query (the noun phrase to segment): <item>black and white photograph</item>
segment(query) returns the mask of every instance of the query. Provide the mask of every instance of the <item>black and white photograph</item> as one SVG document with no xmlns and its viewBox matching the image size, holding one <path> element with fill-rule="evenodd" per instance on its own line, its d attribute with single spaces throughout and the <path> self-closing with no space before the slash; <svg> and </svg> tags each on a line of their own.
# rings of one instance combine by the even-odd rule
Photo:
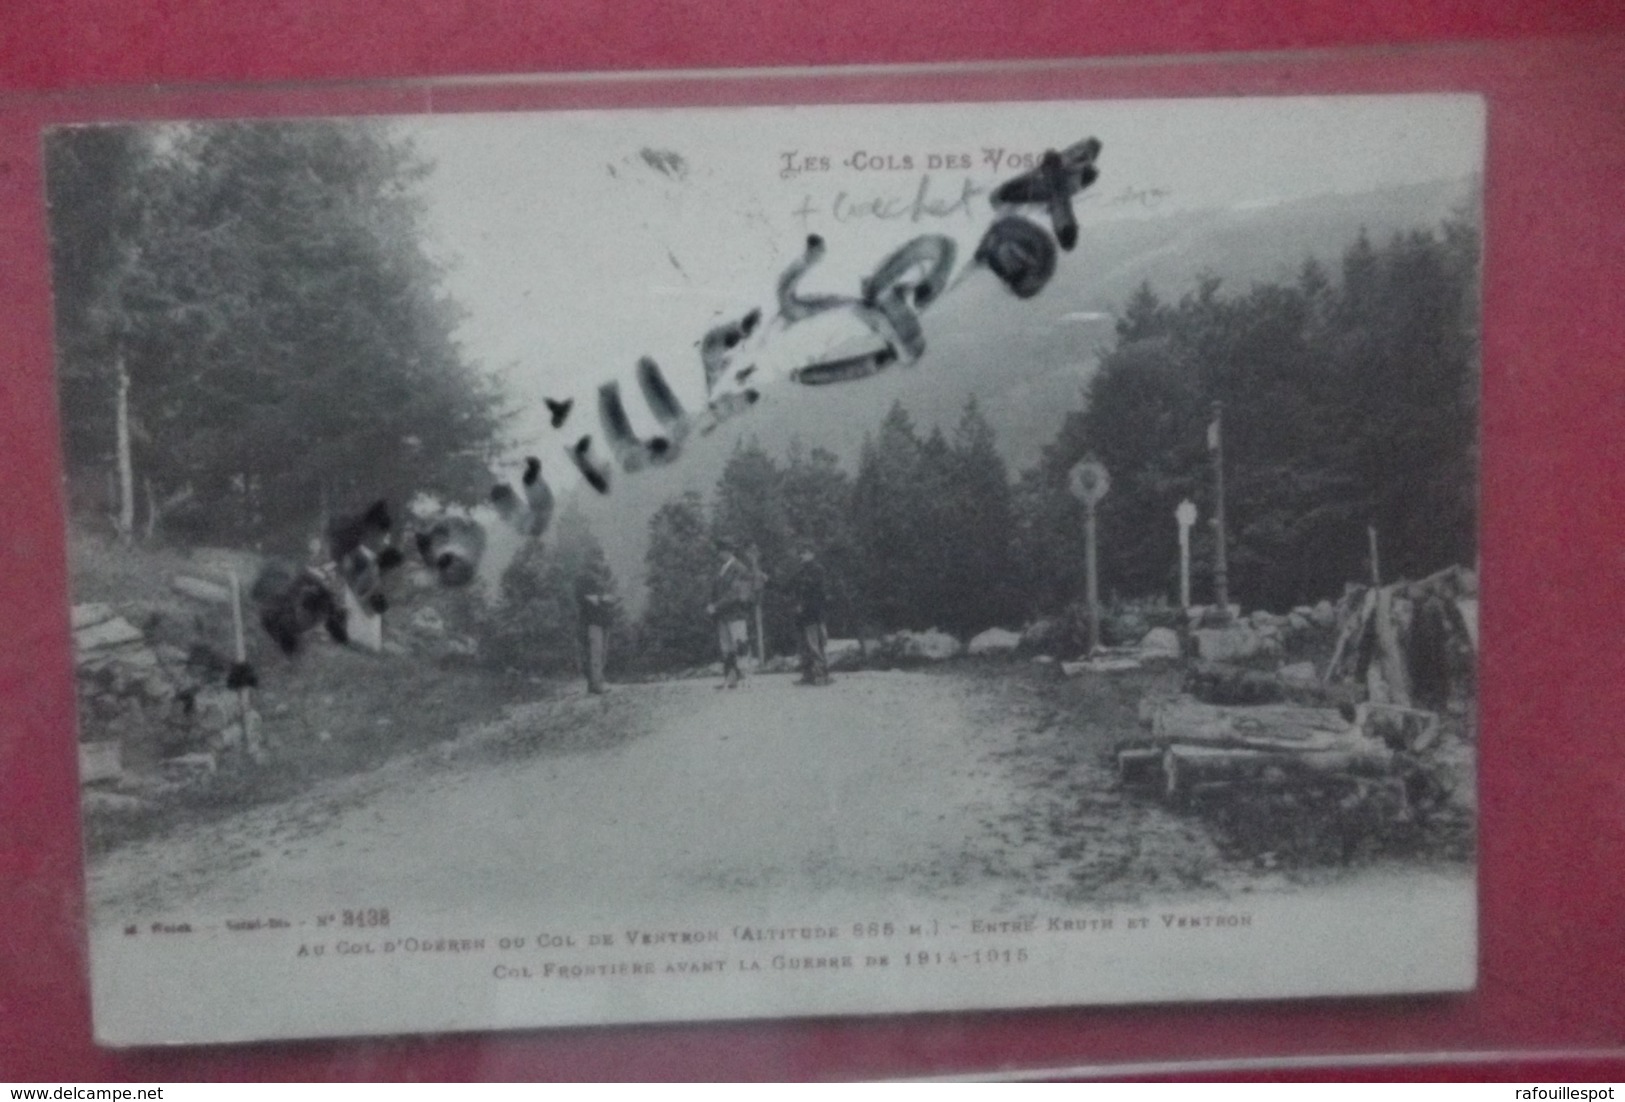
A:
<svg viewBox="0 0 1625 1102">
<path fill-rule="evenodd" d="M 605 1024 L 1468 991 L 1476 982 L 1478 444 L 1484 106 L 1475 95 L 1394 95 L 640 109 L 84 124 L 44 132 L 95 1036 L 117 1046 Z"/>
</svg>

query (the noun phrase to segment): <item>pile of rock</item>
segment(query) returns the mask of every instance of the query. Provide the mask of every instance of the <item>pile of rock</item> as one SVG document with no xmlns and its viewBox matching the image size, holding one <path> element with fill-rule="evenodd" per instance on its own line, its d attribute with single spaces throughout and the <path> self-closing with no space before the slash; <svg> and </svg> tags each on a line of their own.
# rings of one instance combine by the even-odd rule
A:
<svg viewBox="0 0 1625 1102">
<path fill-rule="evenodd" d="M 76 604 L 72 612 L 79 725 L 81 782 L 86 785 L 135 785 L 139 780 L 184 782 L 214 773 L 220 752 L 242 747 L 255 760 L 263 756 L 259 717 L 251 707 L 245 713 L 237 693 L 218 684 L 206 685 L 179 648 L 150 644 L 144 632 L 104 603 Z"/>
<path fill-rule="evenodd" d="M 879 641 L 878 649 L 881 656 L 888 658 L 904 658 L 937 661 L 955 657 L 963 653 L 964 647 L 956 637 L 933 627 L 925 631 L 901 631 L 882 637 Z"/>
</svg>

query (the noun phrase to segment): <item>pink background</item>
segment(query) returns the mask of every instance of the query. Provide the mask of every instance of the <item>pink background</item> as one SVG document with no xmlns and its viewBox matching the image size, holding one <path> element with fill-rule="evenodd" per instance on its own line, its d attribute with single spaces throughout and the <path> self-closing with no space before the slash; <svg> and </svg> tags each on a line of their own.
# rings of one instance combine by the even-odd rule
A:
<svg viewBox="0 0 1625 1102">
<path fill-rule="evenodd" d="M 485 0 L 320 5 L 292 0 L 187 4 L 170 0 L 13 0 L 0 8 L 0 667 L 0 1080 L 328 1079 L 850 1078 L 1158 1060 L 1390 1052 L 1616 1049 L 1613 1059 L 1273 1072 L 1273 1077 L 1625 1079 L 1625 788 L 1625 490 L 1625 278 L 1625 4 L 1599 2 L 1413 3 L 1403 0 L 1062 3 L 785 2 L 758 4 Z M 683 91 L 694 102 L 812 99 L 1469 90 L 1489 94 L 1484 340 L 1481 991 L 1472 998 L 1309 1002 L 602 1029 L 124 1053 L 98 1051 L 89 1041 L 69 641 L 37 132 L 40 120 L 133 111 L 128 101 L 50 103 L 28 93 L 169 84 L 172 92 L 133 110 L 166 114 L 421 110 L 421 91 L 349 85 L 312 96 L 284 84 L 499 73 L 1123 56 L 1441 43 L 1487 39 L 1487 49 L 1363 50 L 1349 56 L 1092 68 L 1048 84 L 1026 76 L 889 77 L 852 85 L 811 78 L 770 88 L 731 83 Z M 534 106 L 535 92 L 514 87 L 436 90 L 436 109 Z M 656 85 L 549 90 L 546 102 L 650 102 Z M 186 86 L 248 82 L 273 85 L 216 101 Z M 1551 41 L 1577 32 L 1614 37 L 1587 43 Z"/>
</svg>

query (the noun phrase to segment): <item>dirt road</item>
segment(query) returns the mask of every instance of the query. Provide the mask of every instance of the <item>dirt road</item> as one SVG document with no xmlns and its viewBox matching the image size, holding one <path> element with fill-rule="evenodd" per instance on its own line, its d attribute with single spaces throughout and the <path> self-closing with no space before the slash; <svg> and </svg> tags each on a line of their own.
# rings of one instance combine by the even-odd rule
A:
<svg viewBox="0 0 1625 1102">
<path fill-rule="evenodd" d="M 1471 875 L 1332 871 L 1316 885 L 1221 853 L 1203 820 L 1117 789 L 1106 753 L 1151 678 L 1064 679 L 1022 664 L 963 664 L 927 672 L 853 672 L 827 688 L 797 688 L 787 676 L 762 676 L 731 693 L 702 680 L 617 687 L 606 700 L 572 693 L 529 703 L 370 773 L 324 782 L 302 795 L 117 847 L 92 862 L 94 992 L 100 1035 L 120 1043 L 593 1022 L 1348 992 L 1457 989 L 1472 972 Z M 658 965 L 699 980 L 549 980 L 547 970 Z M 1345 931 L 1349 945 L 1327 958 L 1329 929 Z"/>
<path fill-rule="evenodd" d="M 709 680 L 619 686 L 605 699 L 574 696 L 517 707 L 499 724 L 462 734 L 431 752 L 188 832 L 126 845 L 95 862 L 91 876 L 96 915 L 295 914 L 335 907 L 387 906 L 450 912 L 476 901 L 495 912 L 533 910 L 541 898 L 605 914 L 705 908 L 717 897 L 771 899 L 788 909 L 809 898 L 974 895 L 994 903 L 1002 892 L 1027 892 L 1061 866 L 1054 850 L 1065 841 L 1028 829 L 1042 809 L 1013 755 L 1026 734 L 1017 711 L 1000 724 L 974 687 L 947 677 L 900 671 L 847 674 L 825 689 L 801 687 L 786 675 L 753 677 L 739 691 L 720 691 Z"/>
</svg>

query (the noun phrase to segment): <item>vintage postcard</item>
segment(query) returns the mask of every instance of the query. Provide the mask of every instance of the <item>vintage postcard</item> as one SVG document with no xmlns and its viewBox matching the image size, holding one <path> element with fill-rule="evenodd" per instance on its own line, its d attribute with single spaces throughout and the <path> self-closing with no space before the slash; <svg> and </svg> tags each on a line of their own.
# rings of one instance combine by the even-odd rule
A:
<svg viewBox="0 0 1625 1102">
<path fill-rule="evenodd" d="M 1468 95 L 621 110 L 59 126 L 44 133 L 67 497 L 95 1030 L 102 1044 L 129 1045 L 592 1024 L 1469 990 L 1475 983 L 1477 463 L 1483 102 Z"/>
</svg>

